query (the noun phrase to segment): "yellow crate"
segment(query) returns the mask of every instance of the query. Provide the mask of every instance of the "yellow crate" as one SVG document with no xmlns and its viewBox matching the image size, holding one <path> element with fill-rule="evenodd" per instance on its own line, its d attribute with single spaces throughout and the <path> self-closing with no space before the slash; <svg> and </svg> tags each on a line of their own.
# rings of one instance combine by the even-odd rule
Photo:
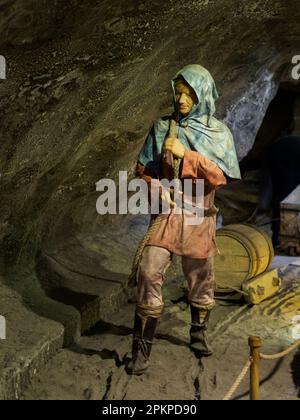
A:
<svg viewBox="0 0 300 420">
<path fill-rule="evenodd" d="M 253 304 L 257 304 L 278 292 L 281 287 L 281 280 L 278 276 L 278 269 L 274 268 L 266 271 L 242 283 L 242 290 L 246 293 L 245 298 L 247 302 Z"/>
</svg>

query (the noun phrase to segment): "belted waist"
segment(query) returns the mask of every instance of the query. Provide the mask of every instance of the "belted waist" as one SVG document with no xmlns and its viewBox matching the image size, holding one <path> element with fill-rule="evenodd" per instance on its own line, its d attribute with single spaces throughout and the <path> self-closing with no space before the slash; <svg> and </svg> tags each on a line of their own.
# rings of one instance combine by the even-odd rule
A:
<svg viewBox="0 0 300 420">
<path fill-rule="evenodd" d="M 218 213 L 219 212 L 219 208 L 218 208 L 214 205 L 207 209 L 204 209 L 204 216 L 207 217 L 212 216 Z"/>
<path fill-rule="evenodd" d="M 203 215 L 205 217 L 209 217 L 214 215 L 218 213 L 219 212 L 219 208 L 218 208 L 214 205 L 210 207 L 206 209 L 207 208 L 204 208 Z M 185 203 L 185 207 L 184 205 L 185 210 L 189 210 L 192 212 L 196 211 L 194 210 L 196 209 L 192 206 Z M 151 220 L 155 219 L 158 215 L 159 214 L 155 214 L 151 215 Z M 168 215 L 166 212 L 165 214 L 166 218 Z M 158 213 L 161 215 L 162 215 L 162 213 Z"/>
</svg>

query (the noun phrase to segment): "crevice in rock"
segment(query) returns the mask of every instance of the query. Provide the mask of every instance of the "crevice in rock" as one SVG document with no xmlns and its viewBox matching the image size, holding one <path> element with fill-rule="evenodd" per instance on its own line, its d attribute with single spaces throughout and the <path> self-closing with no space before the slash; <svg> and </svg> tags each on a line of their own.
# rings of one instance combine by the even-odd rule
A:
<svg viewBox="0 0 300 420">
<path fill-rule="evenodd" d="M 108 396 L 109 392 L 111 388 L 113 372 L 111 370 L 107 378 L 106 385 L 106 390 L 104 395 L 102 399 L 102 400 L 106 400 Z"/>
<path fill-rule="evenodd" d="M 194 381 L 195 393 L 195 400 L 201 400 L 201 396 L 200 385 L 199 377 L 197 376 Z M 199 373 L 200 375 L 200 372 Z"/>
</svg>

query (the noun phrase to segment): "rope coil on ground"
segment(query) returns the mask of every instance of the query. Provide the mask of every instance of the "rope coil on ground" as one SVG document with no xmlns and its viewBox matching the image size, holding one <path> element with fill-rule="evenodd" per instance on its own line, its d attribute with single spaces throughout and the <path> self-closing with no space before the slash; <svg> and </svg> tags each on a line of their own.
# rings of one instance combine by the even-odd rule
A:
<svg viewBox="0 0 300 420">
<path fill-rule="evenodd" d="M 300 339 L 298 339 L 298 340 L 285 350 L 281 352 L 272 355 L 268 355 L 261 353 L 260 354 L 260 358 L 263 360 L 274 360 L 283 357 L 288 354 L 292 351 L 299 345 L 300 345 Z"/>
<path fill-rule="evenodd" d="M 252 358 L 250 357 L 247 361 L 243 368 L 242 368 L 241 372 L 229 390 L 223 399 L 224 400 L 230 400 L 232 396 L 235 392 L 238 387 L 244 378 L 247 373 L 247 372 L 250 367 L 252 362 Z"/>
</svg>

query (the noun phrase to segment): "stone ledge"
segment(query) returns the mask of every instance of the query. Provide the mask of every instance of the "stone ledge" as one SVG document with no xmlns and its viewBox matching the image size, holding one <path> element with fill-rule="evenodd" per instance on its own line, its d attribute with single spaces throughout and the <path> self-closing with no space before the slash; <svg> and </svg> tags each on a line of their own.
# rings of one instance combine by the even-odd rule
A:
<svg viewBox="0 0 300 420">
<path fill-rule="evenodd" d="M 0 277 L 0 302 L 1 314 L 6 318 L 6 340 L 0 340 L 0 399 L 5 400 L 9 400 L 18 399 L 20 394 L 32 379 L 45 365 L 48 360 L 55 354 L 57 350 L 63 346 L 64 334 L 64 329 L 62 325 L 54 321 L 39 316 L 27 309 L 19 294 L 2 283 Z"/>
</svg>

